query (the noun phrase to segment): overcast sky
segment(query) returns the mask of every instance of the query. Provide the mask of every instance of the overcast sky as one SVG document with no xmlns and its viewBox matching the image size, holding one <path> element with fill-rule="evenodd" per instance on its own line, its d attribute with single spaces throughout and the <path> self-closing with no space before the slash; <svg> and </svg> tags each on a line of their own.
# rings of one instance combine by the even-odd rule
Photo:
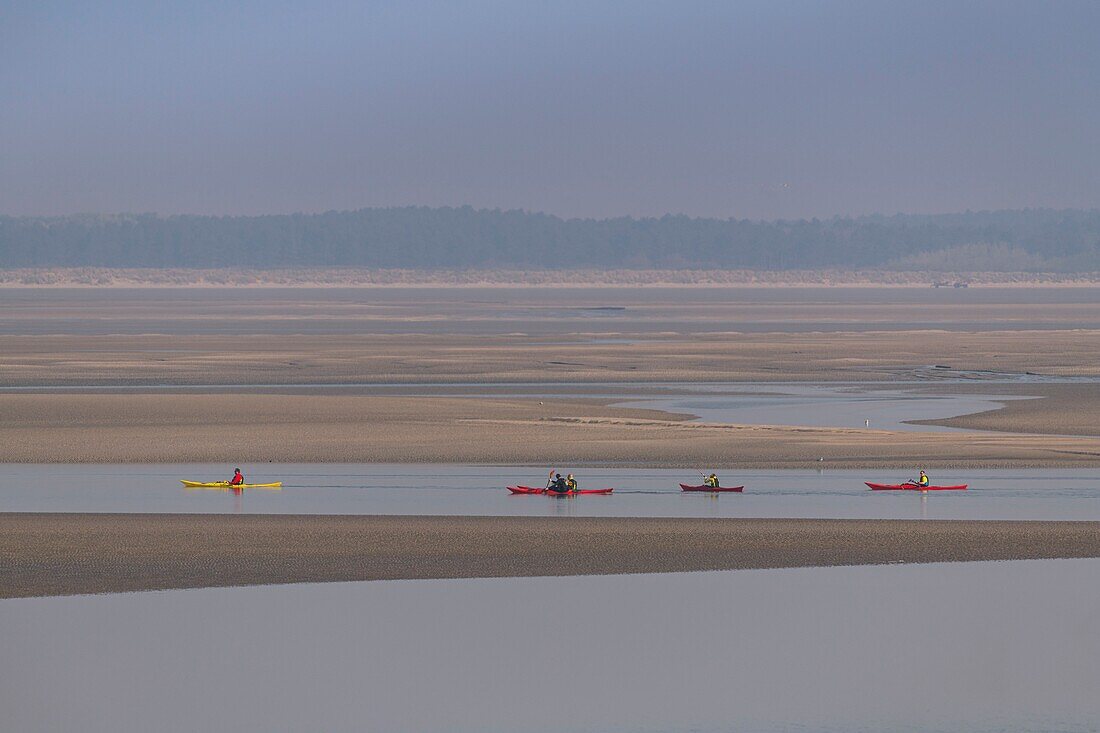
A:
<svg viewBox="0 0 1100 733">
<path fill-rule="evenodd" d="M 718 217 L 789 218 L 882 212 L 936 212 L 1038 206 L 1095 208 L 1100 199 L 1100 2 L 779 2 L 419 2 L 65 2 L 0 0 L 0 214 L 127 212 L 254 214 L 402 205 L 462 205 L 537 210 L 568 216 L 658 215 L 669 212 Z"/>
</svg>

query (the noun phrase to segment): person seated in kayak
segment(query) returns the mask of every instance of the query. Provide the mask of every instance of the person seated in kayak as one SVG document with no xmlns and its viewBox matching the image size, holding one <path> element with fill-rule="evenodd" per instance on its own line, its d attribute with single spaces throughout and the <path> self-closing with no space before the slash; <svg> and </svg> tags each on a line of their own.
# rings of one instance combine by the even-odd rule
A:
<svg viewBox="0 0 1100 733">
<path fill-rule="evenodd" d="M 552 490 L 559 490 L 559 486 L 563 485 L 564 480 L 560 474 L 553 474 L 548 480 L 546 488 Z"/>
<path fill-rule="evenodd" d="M 708 487 L 715 488 L 719 488 L 719 481 L 717 475 L 712 473 L 711 475 L 705 477 L 704 481 L 704 485 Z"/>
<path fill-rule="evenodd" d="M 235 471 L 234 476 L 230 479 L 229 484 L 231 486 L 238 486 L 244 484 L 244 478 L 240 468 L 236 468 Z"/>
<path fill-rule="evenodd" d="M 566 489 L 569 491 L 578 491 L 578 484 L 571 472 L 566 479 Z"/>
<path fill-rule="evenodd" d="M 916 480 L 910 480 L 906 482 L 906 485 L 915 486 L 921 488 L 927 488 L 930 482 L 926 473 L 922 469 L 919 473 L 919 478 Z"/>
</svg>

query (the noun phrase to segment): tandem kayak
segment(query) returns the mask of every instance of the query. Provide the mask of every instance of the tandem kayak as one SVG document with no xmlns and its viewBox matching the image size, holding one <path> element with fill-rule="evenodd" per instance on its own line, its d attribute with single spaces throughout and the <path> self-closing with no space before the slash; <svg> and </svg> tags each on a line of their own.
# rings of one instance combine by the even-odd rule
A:
<svg viewBox="0 0 1100 733">
<path fill-rule="evenodd" d="M 605 488 L 601 489 L 591 489 L 561 492 L 551 489 L 544 490 L 547 495 L 556 496 L 589 495 L 606 495 L 610 494 L 615 490 L 612 488 Z"/>
<path fill-rule="evenodd" d="M 911 483 L 892 485 L 880 484 L 869 482 L 864 482 L 871 490 L 903 490 L 926 491 L 959 490 L 967 490 L 968 484 L 943 486 L 932 485 L 925 487 L 921 487 Z"/>
<path fill-rule="evenodd" d="M 234 486 L 227 481 L 213 482 L 200 482 L 181 480 L 181 483 L 187 488 L 217 489 L 236 488 L 265 488 L 276 489 L 282 487 L 282 482 L 265 483 L 257 484 L 241 484 Z"/>
<path fill-rule="evenodd" d="M 513 494 L 532 495 L 542 494 L 546 492 L 546 488 L 538 488 L 522 486 L 510 486 L 506 488 Z"/>
<path fill-rule="evenodd" d="M 745 486 L 727 487 L 694 486 L 688 485 L 680 483 L 680 486 L 683 491 L 688 492 L 708 492 L 712 493 L 723 492 L 733 492 L 742 493 Z"/>
</svg>

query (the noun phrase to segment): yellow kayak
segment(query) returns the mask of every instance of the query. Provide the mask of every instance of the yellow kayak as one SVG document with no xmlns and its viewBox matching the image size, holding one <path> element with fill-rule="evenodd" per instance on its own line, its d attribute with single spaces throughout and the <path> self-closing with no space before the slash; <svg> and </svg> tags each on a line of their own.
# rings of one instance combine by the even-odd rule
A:
<svg viewBox="0 0 1100 733">
<path fill-rule="evenodd" d="M 200 482 L 181 480 L 181 483 L 187 488 L 216 489 L 239 488 L 257 488 L 280 489 L 282 486 L 282 482 L 278 482 L 257 484 L 240 484 L 232 487 L 228 481 L 210 482 Z"/>
</svg>

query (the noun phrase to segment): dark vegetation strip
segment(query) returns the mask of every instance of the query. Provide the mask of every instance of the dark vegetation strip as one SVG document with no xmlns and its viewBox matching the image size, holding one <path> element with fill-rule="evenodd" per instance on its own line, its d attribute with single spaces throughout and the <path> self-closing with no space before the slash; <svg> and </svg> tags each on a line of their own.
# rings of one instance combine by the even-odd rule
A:
<svg viewBox="0 0 1100 733">
<path fill-rule="evenodd" d="M 584 267 L 747 269 L 777 270 L 846 267 L 912 270 L 1039 271 L 1075 272 L 1100 269 L 1100 211 L 1037 209 L 933 215 L 906 215 L 778 221 L 693 218 L 676 214 L 657 218 L 568 219 L 532 212 L 448 208 L 406 207 L 291 215 L 241 216 L 78 215 L 58 217 L 0 217 L 0 267 L 119 267 L 162 268 L 259 267 L 567 268 Z"/>
</svg>

